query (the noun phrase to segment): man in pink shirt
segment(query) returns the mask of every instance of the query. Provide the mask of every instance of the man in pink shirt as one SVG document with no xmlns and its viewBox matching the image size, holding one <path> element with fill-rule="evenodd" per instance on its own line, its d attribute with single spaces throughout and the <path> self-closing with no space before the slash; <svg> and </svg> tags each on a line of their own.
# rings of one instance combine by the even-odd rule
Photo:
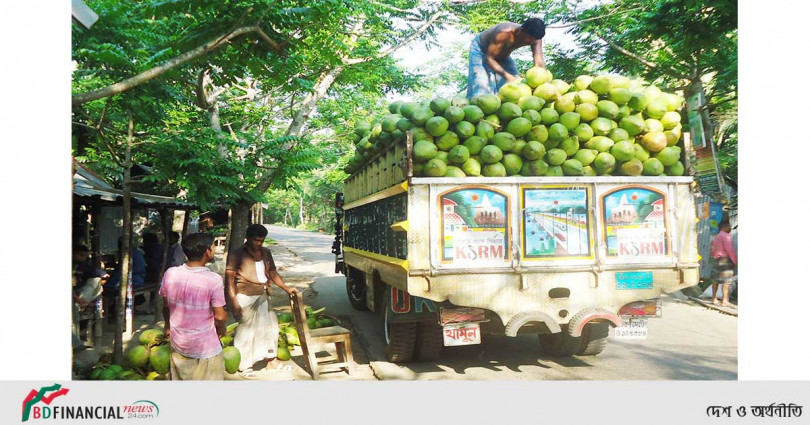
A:
<svg viewBox="0 0 810 425">
<path fill-rule="evenodd" d="M 225 321 L 227 317 L 225 309 L 224 288 L 222 278 L 204 266 L 214 260 L 214 238 L 212 234 L 204 233 L 196 233 L 183 238 L 182 247 L 188 260 L 183 265 L 170 268 L 165 272 L 159 293 L 164 299 L 165 335 L 170 341 L 172 351 L 170 369 L 172 380 L 223 380 L 225 375 L 225 366 L 220 337 L 226 333 Z"/>
<path fill-rule="evenodd" d="M 718 284 L 722 284 L 722 306 L 729 306 L 729 294 L 731 285 L 733 281 L 735 269 L 737 265 L 737 259 L 730 233 L 731 227 L 729 221 L 725 219 L 720 224 L 720 231 L 712 240 L 710 248 L 713 284 L 712 288 L 713 298 L 713 304 L 718 304 L 717 294 Z"/>
</svg>

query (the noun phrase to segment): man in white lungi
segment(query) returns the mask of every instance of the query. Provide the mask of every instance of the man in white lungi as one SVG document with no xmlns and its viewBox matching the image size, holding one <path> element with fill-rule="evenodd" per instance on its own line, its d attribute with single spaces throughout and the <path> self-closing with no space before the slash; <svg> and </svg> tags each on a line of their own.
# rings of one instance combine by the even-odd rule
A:
<svg viewBox="0 0 810 425">
<path fill-rule="evenodd" d="M 262 246 L 269 231 L 262 225 L 254 224 L 247 227 L 245 245 L 229 252 L 226 269 L 226 283 L 228 295 L 235 317 L 239 322 L 234 338 L 234 345 L 241 353 L 241 362 L 238 369 L 244 378 L 252 378 L 256 376 L 253 367 L 255 363 L 265 360 L 272 363 L 276 357 L 279 328 L 276 316 L 270 307 L 270 284 L 273 283 L 290 295 L 297 289 L 287 287 L 276 270 L 270 249 Z"/>
</svg>

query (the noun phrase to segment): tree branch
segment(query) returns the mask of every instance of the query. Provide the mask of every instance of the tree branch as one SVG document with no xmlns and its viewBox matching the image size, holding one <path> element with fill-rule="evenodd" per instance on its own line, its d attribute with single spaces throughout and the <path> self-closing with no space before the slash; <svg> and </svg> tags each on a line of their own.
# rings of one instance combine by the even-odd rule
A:
<svg viewBox="0 0 810 425">
<path fill-rule="evenodd" d="M 678 74 L 669 69 L 659 68 L 658 64 L 645 59 L 634 53 L 626 49 L 614 42 L 603 37 L 597 33 L 593 32 L 596 37 L 604 42 L 609 46 L 624 55 L 641 63 L 649 68 L 659 70 L 674 78 L 681 79 L 687 79 L 689 78 Z"/>
<path fill-rule="evenodd" d="M 624 10 L 620 11 L 616 9 L 610 12 L 603 15 L 593 17 L 574 21 L 569 23 L 563 24 L 546 26 L 546 29 L 557 29 L 573 27 L 585 22 L 601 19 L 609 16 L 631 12 L 633 11 L 646 9 L 646 6 L 640 6 L 638 7 Z"/>
<path fill-rule="evenodd" d="M 255 33 L 268 43 L 276 53 L 282 53 L 281 47 L 273 41 L 256 25 L 237 28 L 213 40 L 137 75 L 103 88 L 78 94 L 72 96 L 72 106 L 111 96 L 128 90 L 151 80 L 174 68 L 214 50 L 223 44 L 235 38 L 246 34 Z"/>
<path fill-rule="evenodd" d="M 391 46 L 387 49 L 381 51 L 371 57 L 348 59 L 344 61 L 344 65 L 353 65 L 370 61 L 384 57 L 398 50 L 411 42 L 428 30 L 430 26 L 440 18 L 445 13 L 442 11 L 437 11 L 418 29 L 413 33 L 395 45 Z"/>
</svg>

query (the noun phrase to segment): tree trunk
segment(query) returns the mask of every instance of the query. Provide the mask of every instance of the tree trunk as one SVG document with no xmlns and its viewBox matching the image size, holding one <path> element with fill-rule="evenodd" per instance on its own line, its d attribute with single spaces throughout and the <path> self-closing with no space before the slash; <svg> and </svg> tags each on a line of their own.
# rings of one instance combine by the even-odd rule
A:
<svg viewBox="0 0 810 425">
<path fill-rule="evenodd" d="M 165 210 L 161 210 L 160 213 L 162 221 L 162 229 L 164 237 L 164 247 L 159 278 L 159 283 L 162 283 L 163 277 L 167 266 L 170 247 L 170 235 L 172 231 L 172 226 L 174 214 L 173 210 L 170 212 Z M 150 303 L 153 303 L 155 309 L 153 323 L 164 319 L 162 311 L 163 305 L 163 301 L 162 297 L 158 297 L 154 302 L 150 298 Z"/>
<path fill-rule="evenodd" d="M 302 225 L 304 224 L 305 218 L 304 200 L 303 196 L 302 196 L 299 201 L 299 224 Z"/>
<path fill-rule="evenodd" d="M 333 69 L 328 70 L 321 74 L 313 89 L 313 91 L 306 96 L 295 118 L 288 128 L 286 135 L 291 136 L 299 136 L 302 132 L 310 116 L 316 108 L 319 100 L 323 97 L 339 75 L 344 70 L 344 66 L 339 66 Z"/>
<path fill-rule="evenodd" d="M 251 208 L 253 204 L 251 201 L 244 201 L 234 205 L 231 209 L 231 217 L 229 229 L 229 239 L 227 247 L 229 252 L 243 245 L 246 233 L 246 229 L 249 224 L 249 217 Z"/>
<path fill-rule="evenodd" d="M 189 210 L 185 210 L 184 213 L 183 225 L 182 230 L 181 237 L 185 237 L 188 231 L 189 224 L 190 220 L 191 211 Z"/>
<path fill-rule="evenodd" d="M 126 305 L 128 288 L 130 284 L 129 273 L 130 275 L 130 261 L 132 246 L 131 188 L 131 169 L 132 165 L 131 150 L 131 145 L 134 128 L 133 119 L 130 114 L 129 131 L 125 152 L 123 188 L 122 207 L 122 239 L 120 257 L 120 267 L 121 274 L 119 296 L 117 302 L 117 316 L 113 355 L 114 363 L 118 364 L 122 364 L 123 360 L 123 335 L 126 324 Z"/>
</svg>

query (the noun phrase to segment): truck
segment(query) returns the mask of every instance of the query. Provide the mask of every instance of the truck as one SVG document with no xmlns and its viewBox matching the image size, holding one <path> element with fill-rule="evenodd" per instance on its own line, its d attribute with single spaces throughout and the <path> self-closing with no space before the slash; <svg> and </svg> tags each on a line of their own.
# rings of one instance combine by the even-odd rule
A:
<svg viewBox="0 0 810 425">
<path fill-rule="evenodd" d="M 462 345 L 478 344 L 489 335 L 538 335 L 540 356 L 593 356 L 605 350 L 613 327 L 613 338 L 646 338 L 647 320 L 662 316 L 660 296 L 696 285 L 699 279 L 694 183 L 692 176 L 414 177 L 413 138 L 409 131 L 405 138 L 378 152 L 364 167 L 346 179 L 343 192 L 336 195 L 336 238 L 332 248 L 336 256 L 336 271 L 345 274 L 348 300 L 355 309 L 376 311 L 381 317 L 386 359 L 391 362 L 437 361 L 443 350 Z"/>
</svg>

